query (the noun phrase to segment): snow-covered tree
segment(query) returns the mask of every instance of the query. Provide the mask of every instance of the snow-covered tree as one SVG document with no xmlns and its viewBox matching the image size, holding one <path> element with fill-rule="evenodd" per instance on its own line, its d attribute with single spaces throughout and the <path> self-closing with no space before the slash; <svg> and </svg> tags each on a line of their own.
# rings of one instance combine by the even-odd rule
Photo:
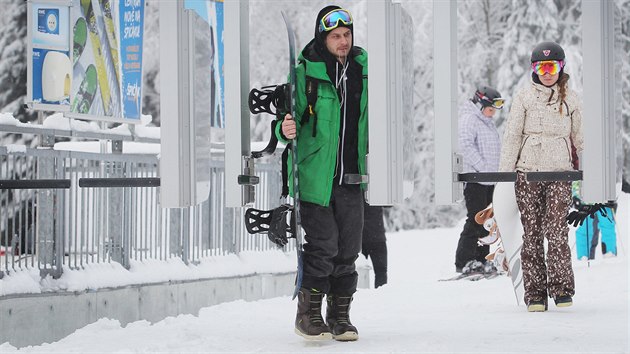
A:
<svg viewBox="0 0 630 354">
<path fill-rule="evenodd" d="M 35 114 L 24 110 L 23 105 L 26 94 L 27 75 L 26 52 L 27 48 L 26 43 L 27 29 L 26 2 L 19 0 L 9 0 L 2 3 L 3 14 L 2 15 L 4 24 L 0 33 L 0 111 L 13 113 L 14 116 L 24 122 L 35 120 Z"/>
<path fill-rule="evenodd" d="M 159 54 L 160 50 L 159 43 L 159 5 L 158 0 L 145 0 L 145 15 L 143 45 L 143 88 L 142 92 L 143 96 L 142 106 L 143 114 L 147 114 L 152 116 L 154 125 L 160 126 L 160 106 L 159 95 L 160 91 L 159 84 Z"/>
<path fill-rule="evenodd" d="M 498 82 L 497 71 L 504 64 L 499 60 L 503 47 L 502 39 L 508 27 L 508 18 L 512 12 L 512 2 L 504 1 L 476 0 L 458 2 L 458 79 L 460 100 L 466 100 L 471 98 L 477 86 L 485 85 L 496 88 Z"/>
</svg>

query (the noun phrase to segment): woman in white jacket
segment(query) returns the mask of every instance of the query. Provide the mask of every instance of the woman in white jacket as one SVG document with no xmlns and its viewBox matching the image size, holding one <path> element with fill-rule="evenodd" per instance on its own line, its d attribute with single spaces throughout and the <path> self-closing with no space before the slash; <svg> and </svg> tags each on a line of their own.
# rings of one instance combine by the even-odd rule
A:
<svg viewBox="0 0 630 354">
<path fill-rule="evenodd" d="M 518 92 L 513 101 L 504 135 L 499 170 L 503 172 L 563 171 L 572 170 L 572 145 L 580 152 L 583 144 L 581 121 L 581 106 L 577 96 L 568 86 L 569 75 L 564 73 L 565 53 L 556 42 L 542 42 L 535 47 L 531 55 L 532 71 L 532 83 Z M 566 181 L 546 182 L 527 182 L 523 173 L 518 173 L 515 189 L 524 231 L 521 257 L 526 303 L 530 312 L 546 311 L 548 297 L 553 298 L 558 307 L 571 306 L 575 288 L 568 237 L 568 226 L 565 219 L 571 205 L 571 183 Z M 547 261 L 545 263 L 544 238 L 548 241 Z"/>
</svg>

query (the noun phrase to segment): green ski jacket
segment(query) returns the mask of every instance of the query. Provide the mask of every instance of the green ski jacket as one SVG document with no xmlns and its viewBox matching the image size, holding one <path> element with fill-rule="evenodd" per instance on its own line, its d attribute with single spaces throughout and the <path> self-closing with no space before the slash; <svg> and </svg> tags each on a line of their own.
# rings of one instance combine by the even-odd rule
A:
<svg viewBox="0 0 630 354">
<path fill-rule="evenodd" d="M 295 120 L 297 129 L 297 135 L 298 177 L 300 200 L 317 204 L 323 206 L 328 206 L 331 198 L 333 180 L 338 157 L 339 130 L 341 125 L 340 108 L 340 102 L 335 88 L 327 73 L 325 61 L 310 61 L 304 57 L 304 50 L 298 58 L 299 63 L 297 69 Z M 360 52 L 353 58 L 362 68 L 362 78 L 363 82 L 360 103 L 360 109 L 358 139 L 358 161 L 359 173 L 363 175 L 367 174 L 366 165 L 366 159 L 368 135 L 367 93 L 368 81 L 367 52 L 361 48 L 356 47 Z M 305 88 L 307 76 L 318 81 L 317 100 L 314 109 L 317 119 L 310 119 L 304 125 L 300 120 L 308 105 Z M 287 165 L 290 196 L 294 196 L 292 158 L 290 152 Z M 277 124 L 275 133 L 281 143 L 288 143 L 281 133 L 281 124 Z M 314 138 L 312 133 L 314 124 L 316 124 L 316 133 Z"/>
</svg>

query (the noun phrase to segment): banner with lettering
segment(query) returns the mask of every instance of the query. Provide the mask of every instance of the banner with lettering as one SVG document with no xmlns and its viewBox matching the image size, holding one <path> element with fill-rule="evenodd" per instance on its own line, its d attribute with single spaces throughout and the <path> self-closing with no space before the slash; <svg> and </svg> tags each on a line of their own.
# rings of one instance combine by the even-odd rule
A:
<svg viewBox="0 0 630 354">
<path fill-rule="evenodd" d="M 141 109 L 142 66 L 142 46 L 143 30 L 144 4 L 142 0 L 125 0 L 120 2 L 120 12 L 122 21 L 120 21 L 121 45 L 122 87 L 122 97 L 123 115 L 126 117 L 140 117 Z"/>
<path fill-rule="evenodd" d="M 27 18 L 28 27 L 27 31 L 29 40 L 29 55 L 27 81 L 27 100 L 34 109 L 57 111 L 68 111 L 70 104 L 70 86 L 72 78 L 71 67 L 71 33 L 69 16 L 70 12 L 69 2 L 39 0 L 28 3 Z"/>
<path fill-rule="evenodd" d="M 142 104 L 142 53 L 144 21 L 144 0 L 73 0 L 71 18 L 73 41 L 73 77 L 70 116 L 87 119 L 95 119 L 129 123 L 140 123 Z"/>
</svg>

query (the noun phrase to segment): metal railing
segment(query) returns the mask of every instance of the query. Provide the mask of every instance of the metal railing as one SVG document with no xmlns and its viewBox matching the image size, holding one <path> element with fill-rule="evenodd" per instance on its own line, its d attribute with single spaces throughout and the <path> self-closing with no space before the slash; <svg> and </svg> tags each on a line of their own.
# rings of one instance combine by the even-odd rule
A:
<svg viewBox="0 0 630 354">
<path fill-rule="evenodd" d="M 0 277 L 9 272 L 31 268 L 38 268 L 42 276 L 49 274 L 59 277 L 64 267 L 80 269 L 91 263 L 117 262 L 128 268 L 131 260 L 180 258 L 186 263 L 195 263 L 205 257 L 238 253 L 245 250 L 264 250 L 276 248 L 263 235 L 248 235 L 243 225 L 243 209 L 225 208 L 223 154 L 215 154 L 211 164 L 211 186 L 208 201 L 190 208 L 164 209 L 159 206 L 160 190 L 154 185 L 159 179 L 158 156 L 144 154 L 96 153 L 42 149 L 13 149 L 0 145 Z M 256 169 L 261 182 L 256 188 L 256 208 L 269 209 L 278 205 L 281 185 L 280 160 L 273 156 L 257 164 Z M 111 181 L 115 178 L 126 187 L 102 187 L 103 181 Z"/>
</svg>

